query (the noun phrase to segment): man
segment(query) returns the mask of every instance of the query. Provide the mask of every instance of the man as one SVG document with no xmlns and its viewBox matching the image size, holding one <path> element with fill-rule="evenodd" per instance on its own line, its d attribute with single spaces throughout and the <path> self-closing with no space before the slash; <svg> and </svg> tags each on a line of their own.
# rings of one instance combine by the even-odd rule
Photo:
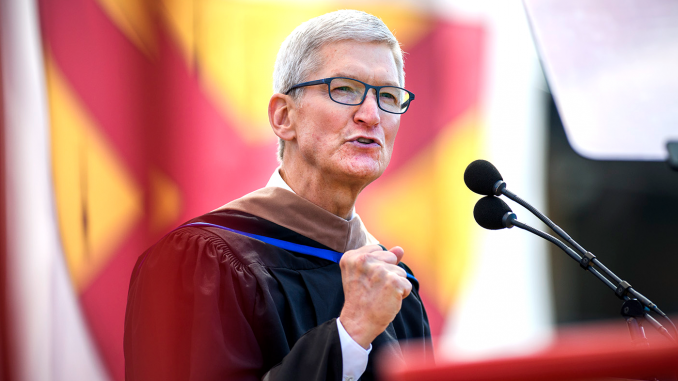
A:
<svg viewBox="0 0 678 381">
<path fill-rule="evenodd" d="M 140 257 L 132 275 L 127 306 L 124 343 L 127 380 L 143 380 L 371 380 L 375 378 L 374 358 L 377 351 L 400 355 L 398 340 L 418 339 L 422 350 L 431 355 L 430 330 L 415 278 L 400 261 L 404 252 L 399 246 L 387 251 L 368 233 L 353 208 L 360 192 L 383 173 L 390 159 L 401 116 L 415 97 L 404 88 L 402 53 L 397 41 L 380 19 L 359 11 L 338 11 L 312 19 L 297 27 L 281 46 L 274 72 L 274 91 L 268 110 L 270 125 L 280 140 L 279 156 L 281 163 L 267 186 L 187 223 L 169 234 Z"/>
</svg>

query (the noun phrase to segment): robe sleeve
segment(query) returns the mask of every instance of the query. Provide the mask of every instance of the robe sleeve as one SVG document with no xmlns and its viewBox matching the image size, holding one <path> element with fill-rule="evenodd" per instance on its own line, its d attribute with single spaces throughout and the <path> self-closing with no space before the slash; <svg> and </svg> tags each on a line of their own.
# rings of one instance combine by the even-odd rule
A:
<svg viewBox="0 0 678 381">
<path fill-rule="evenodd" d="M 235 259 L 226 243 L 217 236 L 200 229 L 186 228 L 172 233 L 164 238 L 140 257 L 133 272 L 128 295 L 124 335 L 125 371 L 127 381 L 148 380 L 229 380 L 255 381 L 264 377 L 269 381 L 294 380 L 341 380 L 341 349 L 335 319 L 310 330 L 298 340 L 281 362 L 271 369 L 263 369 L 264 363 L 262 350 L 251 324 L 252 314 L 263 290 L 248 268 Z"/>
<path fill-rule="evenodd" d="M 310 330 L 297 341 L 288 355 L 277 365 L 267 372 L 263 380 L 267 381 L 290 380 L 342 380 L 342 356 L 341 345 L 337 327 L 336 319 L 332 319 Z"/>
</svg>

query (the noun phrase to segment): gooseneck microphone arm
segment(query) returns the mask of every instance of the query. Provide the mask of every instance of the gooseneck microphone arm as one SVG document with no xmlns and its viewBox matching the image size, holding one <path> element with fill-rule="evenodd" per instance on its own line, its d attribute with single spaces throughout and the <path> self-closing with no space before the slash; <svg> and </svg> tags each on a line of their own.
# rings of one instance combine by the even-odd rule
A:
<svg viewBox="0 0 678 381">
<path fill-rule="evenodd" d="M 580 256 L 569 247 L 563 243 L 563 242 L 549 234 L 540 230 L 534 228 L 517 220 L 515 214 L 511 213 L 507 218 L 512 225 L 532 233 L 544 239 L 549 241 L 557 246 L 565 252 L 569 256 L 573 259 L 578 262 L 581 260 L 581 256 Z M 613 289 L 617 287 L 612 286 Z"/>
<path fill-rule="evenodd" d="M 582 258 L 568 246 L 558 239 L 540 230 L 534 228 L 515 219 L 515 214 L 513 214 L 513 218 L 509 218 L 512 225 L 532 233 L 553 243 L 561 249 L 573 259 L 579 263 L 581 262 Z M 613 290 L 616 290 L 617 286 L 594 268 L 589 267 L 589 271 L 600 280 Z"/>
<path fill-rule="evenodd" d="M 581 264 L 582 258 L 568 246 L 563 242 L 547 233 L 532 227 L 517 220 L 516 215 L 511 212 L 507 212 L 504 218 L 506 227 L 510 227 L 514 226 L 527 231 L 547 240 L 559 247 L 573 259 Z M 667 329 L 660 324 L 655 318 L 648 313 L 643 311 L 642 316 L 660 333 L 671 341 L 676 341 L 676 339 L 669 333 Z M 585 270 L 587 270 L 611 289 L 616 292 L 618 287 L 596 269 L 590 266 Z M 623 295 L 619 297 L 626 301 L 633 300 L 627 295 Z M 670 319 L 666 318 L 673 324 Z"/>
<path fill-rule="evenodd" d="M 554 223 L 545 215 L 515 194 L 506 188 L 506 183 L 502 181 L 498 181 L 494 187 L 495 191 L 495 195 L 499 196 L 503 194 L 509 198 L 527 209 L 561 237 L 584 255 L 587 252 L 584 248 L 571 238 L 564 230 Z M 621 279 L 619 279 L 620 283 Z"/>
<path fill-rule="evenodd" d="M 591 270 L 590 264 L 593 264 L 618 284 L 612 288 L 620 299 L 624 299 L 623 296 L 629 294 L 640 301 L 644 305 L 651 309 L 663 317 L 667 317 L 665 313 L 659 309 L 657 305 L 631 287 L 629 283 L 620 278 L 600 262 L 593 254 L 589 252 L 576 242 L 563 230 L 546 216 L 534 207 L 506 188 L 506 183 L 500 180 L 496 182 L 493 188 L 495 195 L 504 195 L 527 209 L 561 237 L 579 251 L 584 256 L 577 261 L 586 270 Z M 610 285 L 609 281 L 605 283 Z"/>
<path fill-rule="evenodd" d="M 637 291 L 627 282 L 620 278 L 605 266 L 593 255 L 575 241 L 563 230 L 538 210 L 507 189 L 503 178 L 495 166 L 485 160 L 476 160 L 468 165 L 464 173 L 464 182 L 470 190 L 476 193 L 487 196 L 479 200 L 474 211 L 474 217 L 481 226 L 488 229 L 502 229 L 508 227 L 517 226 L 550 241 L 558 246 L 579 263 L 582 268 L 589 271 L 602 281 L 615 292 L 616 296 L 625 301 L 625 305 L 631 301 L 641 304 L 630 309 L 642 311 L 636 311 L 634 316 L 645 316 L 650 323 L 657 329 L 667 331 L 649 315 L 643 312 L 644 308 L 653 311 L 668 320 L 678 339 L 678 330 L 675 325 L 659 307 Z M 581 256 L 575 252 L 561 241 L 545 233 L 521 223 L 515 219 L 515 215 L 507 205 L 496 196 L 504 195 L 527 209 L 548 226 L 559 236 L 581 253 Z"/>
</svg>

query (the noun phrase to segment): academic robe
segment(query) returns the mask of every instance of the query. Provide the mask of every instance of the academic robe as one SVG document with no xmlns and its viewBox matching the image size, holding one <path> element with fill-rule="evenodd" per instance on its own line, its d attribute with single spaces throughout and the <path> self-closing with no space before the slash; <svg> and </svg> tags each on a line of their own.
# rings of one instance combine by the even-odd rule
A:
<svg viewBox="0 0 678 381">
<path fill-rule="evenodd" d="M 286 250 L 240 234 L 210 226 L 191 226 L 175 229 L 139 257 L 131 276 L 125 321 L 124 344 L 126 380 L 342 380 L 342 352 L 336 321 L 342 309 L 344 298 L 339 264 L 329 260 Z M 269 187 L 258 190 L 219 209 L 190 221 L 219 225 L 240 231 L 312 247 L 343 252 L 376 242 L 365 229 L 358 216 L 347 222 L 283 188 Z M 374 358 L 383 352 L 390 352 L 394 356 L 401 356 L 398 340 L 413 340 L 432 358 L 432 350 L 428 320 L 418 292 L 418 281 L 413 280 L 412 293 L 403 301 L 401 310 L 386 330 L 373 341 L 367 369 L 360 380 L 375 380 Z"/>
</svg>

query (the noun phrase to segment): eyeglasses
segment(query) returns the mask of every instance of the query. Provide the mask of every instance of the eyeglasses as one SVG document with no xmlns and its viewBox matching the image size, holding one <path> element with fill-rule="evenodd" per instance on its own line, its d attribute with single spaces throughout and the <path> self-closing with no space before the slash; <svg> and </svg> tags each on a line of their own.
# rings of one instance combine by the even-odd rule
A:
<svg viewBox="0 0 678 381">
<path fill-rule="evenodd" d="M 416 97 L 413 93 L 403 88 L 392 86 L 373 86 L 363 82 L 354 79 L 342 77 L 333 77 L 301 83 L 293 86 L 284 94 L 288 95 L 292 91 L 298 88 L 309 86 L 324 84 L 328 84 L 328 92 L 331 99 L 337 103 L 347 105 L 359 105 L 363 103 L 369 89 L 375 89 L 378 108 L 386 112 L 396 114 L 402 114 L 407 111 L 411 102 Z"/>
</svg>

